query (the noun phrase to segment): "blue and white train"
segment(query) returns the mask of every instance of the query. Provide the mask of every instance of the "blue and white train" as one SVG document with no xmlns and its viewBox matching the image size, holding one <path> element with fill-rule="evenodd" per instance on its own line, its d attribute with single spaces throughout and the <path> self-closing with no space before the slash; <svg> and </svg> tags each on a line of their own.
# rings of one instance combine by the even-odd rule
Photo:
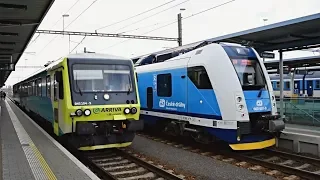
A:
<svg viewBox="0 0 320 180">
<path fill-rule="evenodd" d="M 279 135 L 284 128 L 284 123 L 277 114 L 276 103 L 270 79 L 264 65 L 254 49 L 233 44 L 225 43 L 209 43 L 202 46 L 195 46 L 184 51 L 180 49 L 184 54 L 178 53 L 174 50 L 165 54 L 155 53 L 141 58 L 151 59 L 148 63 L 143 64 L 141 59 L 136 62 L 136 68 L 141 105 L 141 117 L 144 121 L 146 126 L 152 126 L 174 135 L 189 135 L 199 141 L 207 143 L 213 142 L 216 140 L 221 140 L 228 143 L 233 150 L 246 150 L 261 149 L 275 145 L 275 136 Z M 158 60 L 157 57 L 163 57 Z"/>
<path fill-rule="evenodd" d="M 293 96 L 292 92 L 300 96 L 318 98 L 320 97 L 320 72 L 318 71 L 310 71 L 312 72 L 308 72 L 308 74 L 300 75 L 302 74 L 295 74 L 293 84 L 294 86 L 292 91 L 291 87 L 292 75 L 288 74 L 284 74 L 284 83 L 283 88 L 284 86 L 284 92 L 283 96 L 286 97 L 291 97 Z M 280 98 L 280 78 L 279 74 L 269 74 L 273 87 L 275 96 Z"/>
</svg>

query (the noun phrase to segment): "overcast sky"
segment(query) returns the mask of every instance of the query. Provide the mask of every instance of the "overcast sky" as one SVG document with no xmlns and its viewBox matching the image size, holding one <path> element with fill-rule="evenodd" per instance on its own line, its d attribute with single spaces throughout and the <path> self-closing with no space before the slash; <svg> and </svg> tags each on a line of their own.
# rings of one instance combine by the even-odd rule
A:
<svg viewBox="0 0 320 180">
<path fill-rule="evenodd" d="M 177 23 L 171 25 L 146 34 L 147 32 L 160 27 L 176 20 L 181 7 L 187 9 L 182 12 L 182 16 L 186 17 L 201 11 L 229 1 L 230 0 L 176 0 L 161 7 L 144 14 L 123 22 L 101 29 L 100 28 L 112 24 L 163 4 L 173 0 L 80 0 L 56 0 L 38 29 L 47 29 L 62 30 L 63 26 L 62 15 L 66 13 L 70 16 L 65 18 L 65 30 L 74 31 L 84 31 L 93 32 L 99 28 L 98 32 L 111 33 L 118 33 L 156 36 L 177 37 Z M 183 20 L 183 44 L 188 44 L 193 42 L 236 32 L 287 20 L 317 13 L 319 13 L 320 0 L 235 0 L 235 1 L 187 19 Z M 78 36 L 71 36 L 71 47 L 72 53 L 83 52 L 84 47 L 91 51 L 129 57 L 129 58 L 160 50 L 170 47 L 176 47 L 178 44 L 174 42 L 147 40 L 130 40 L 119 38 L 108 38 L 86 37 L 79 46 L 75 48 L 84 37 Z M 35 34 L 25 52 L 30 52 L 23 55 L 16 66 L 41 66 L 50 61 L 55 60 L 68 54 L 69 50 L 68 36 L 46 35 L 42 35 Z M 17 67 L 15 72 L 12 72 L 5 85 L 11 85 L 21 80 L 39 69 L 34 69 L 30 68 L 24 69 Z M 297 51 L 290 53 L 285 53 L 283 58 L 289 58 L 319 55 L 310 52 L 302 51 Z M 80 16 L 78 15 L 91 5 L 92 6 Z M 69 9 L 76 3 L 76 4 L 70 11 Z M 265 23 L 263 19 L 269 19 Z"/>
</svg>

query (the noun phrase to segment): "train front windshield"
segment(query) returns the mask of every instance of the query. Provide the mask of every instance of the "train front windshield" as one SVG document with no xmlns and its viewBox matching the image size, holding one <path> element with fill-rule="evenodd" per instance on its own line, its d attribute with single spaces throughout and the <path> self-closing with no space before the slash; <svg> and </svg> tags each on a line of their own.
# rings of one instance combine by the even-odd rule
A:
<svg viewBox="0 0 320 180">
<path fill-rule="evenodd" d="M 222 44 L 222 46 L 229 57 L 233 65 L 238 76 L 240 82 L 243 88 L 243 90 L 259 90 L 262 88 L 266 88 L 266 80 L 260 64 L 256 54 L 255 53 L 252 48 L 248 47 L 244 47 L 228 45 Z"/>
<path fill-rule="evenodd" d="M 248 88 L 253 89 L 251 88 L 255 89 L 254 87 L 260 88 L 265 87 L 266 84 L 263 72 L 258 60 L 238 59 L 232 59 L 232 62 L 234 66 L 240 81 L 243 87 L 243 88 L 247 89 Z"/>
<path fill-rule="evenodd" d="M 114 65 L 100 64 L 96 65 L 88 64 L 73 64 L 73 76 L 74 82 L 73 84 L 75 91 L 80 93 L 85 92 L 131 92 L 133 88 L 131 73 L 129 66 L 125 65 Z"/>
</svg>

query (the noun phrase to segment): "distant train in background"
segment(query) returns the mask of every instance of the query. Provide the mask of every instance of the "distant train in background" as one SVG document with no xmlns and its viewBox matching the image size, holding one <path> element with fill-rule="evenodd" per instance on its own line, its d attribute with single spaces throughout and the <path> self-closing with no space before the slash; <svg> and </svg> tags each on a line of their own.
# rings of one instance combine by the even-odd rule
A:
<svg viewBox="0 0 320 180">
<path fill-rule="evenodd" d="M 312 71 L 305 74 L 295 74 L 294 77 L 294 93 L 299 95 L 302 96 L 320 98 L 320 72 L 318 71 Z M 280 98 L 280 75 L 278 74 L 269 74 L 270 80 L 271 80 L 274 91 L 273 91 L 275 96 Z M 285 74 L 283 75 L 284 83 L 284 97 L 292 97 L 293 95 L 291 89 L 291 75 L 289 74 Z"/>
</svg>

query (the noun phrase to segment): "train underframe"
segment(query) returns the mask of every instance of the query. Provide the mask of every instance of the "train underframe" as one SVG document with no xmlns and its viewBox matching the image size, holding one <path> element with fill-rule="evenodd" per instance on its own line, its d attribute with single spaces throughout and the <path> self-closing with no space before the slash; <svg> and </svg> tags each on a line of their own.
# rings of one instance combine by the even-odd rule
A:
<svg viewBox="0 0 320 180">
<path fill-rule="evenodd" d="M 75 132 L 64 135 L 67 136 L 69 143 L 76 147 L 80 150 L 92 150 L 106 148 L 125 147 L 131 144 L 135 136 L 135 132 L 143 129 L 143 120 L 135 120 L 113 121 L 107 121 L 103 121 L 77 122 Z"/>
<path fill-rule="evenodd" d="M 272 139 L 276 137 L 280 136 L 281 132 L 284 128 L 284 121 L 279 119 L 280 115 L 274 115 L 259 113 L 250 114 L 250 122 L 238 122 L 238 129 L 233 131 L 227 130 L 228 129 L 209 128 L 201 126 L 193 125 L 186 121 L 181 121 L 170 119 L 165 119 L 157 120 L 155 127 L 159 128 L 165 133 L 172 136 L 187 136 L 191 137 L 196 141 L 205 144 L 209 144 L 214 142 L 221 141 L 225 142 L 229 144 L 237 144 L 252 143 L 259 142 Z M 228 134 L 232 138 L 227 139 L 223 136 Z"/>
</svg>

